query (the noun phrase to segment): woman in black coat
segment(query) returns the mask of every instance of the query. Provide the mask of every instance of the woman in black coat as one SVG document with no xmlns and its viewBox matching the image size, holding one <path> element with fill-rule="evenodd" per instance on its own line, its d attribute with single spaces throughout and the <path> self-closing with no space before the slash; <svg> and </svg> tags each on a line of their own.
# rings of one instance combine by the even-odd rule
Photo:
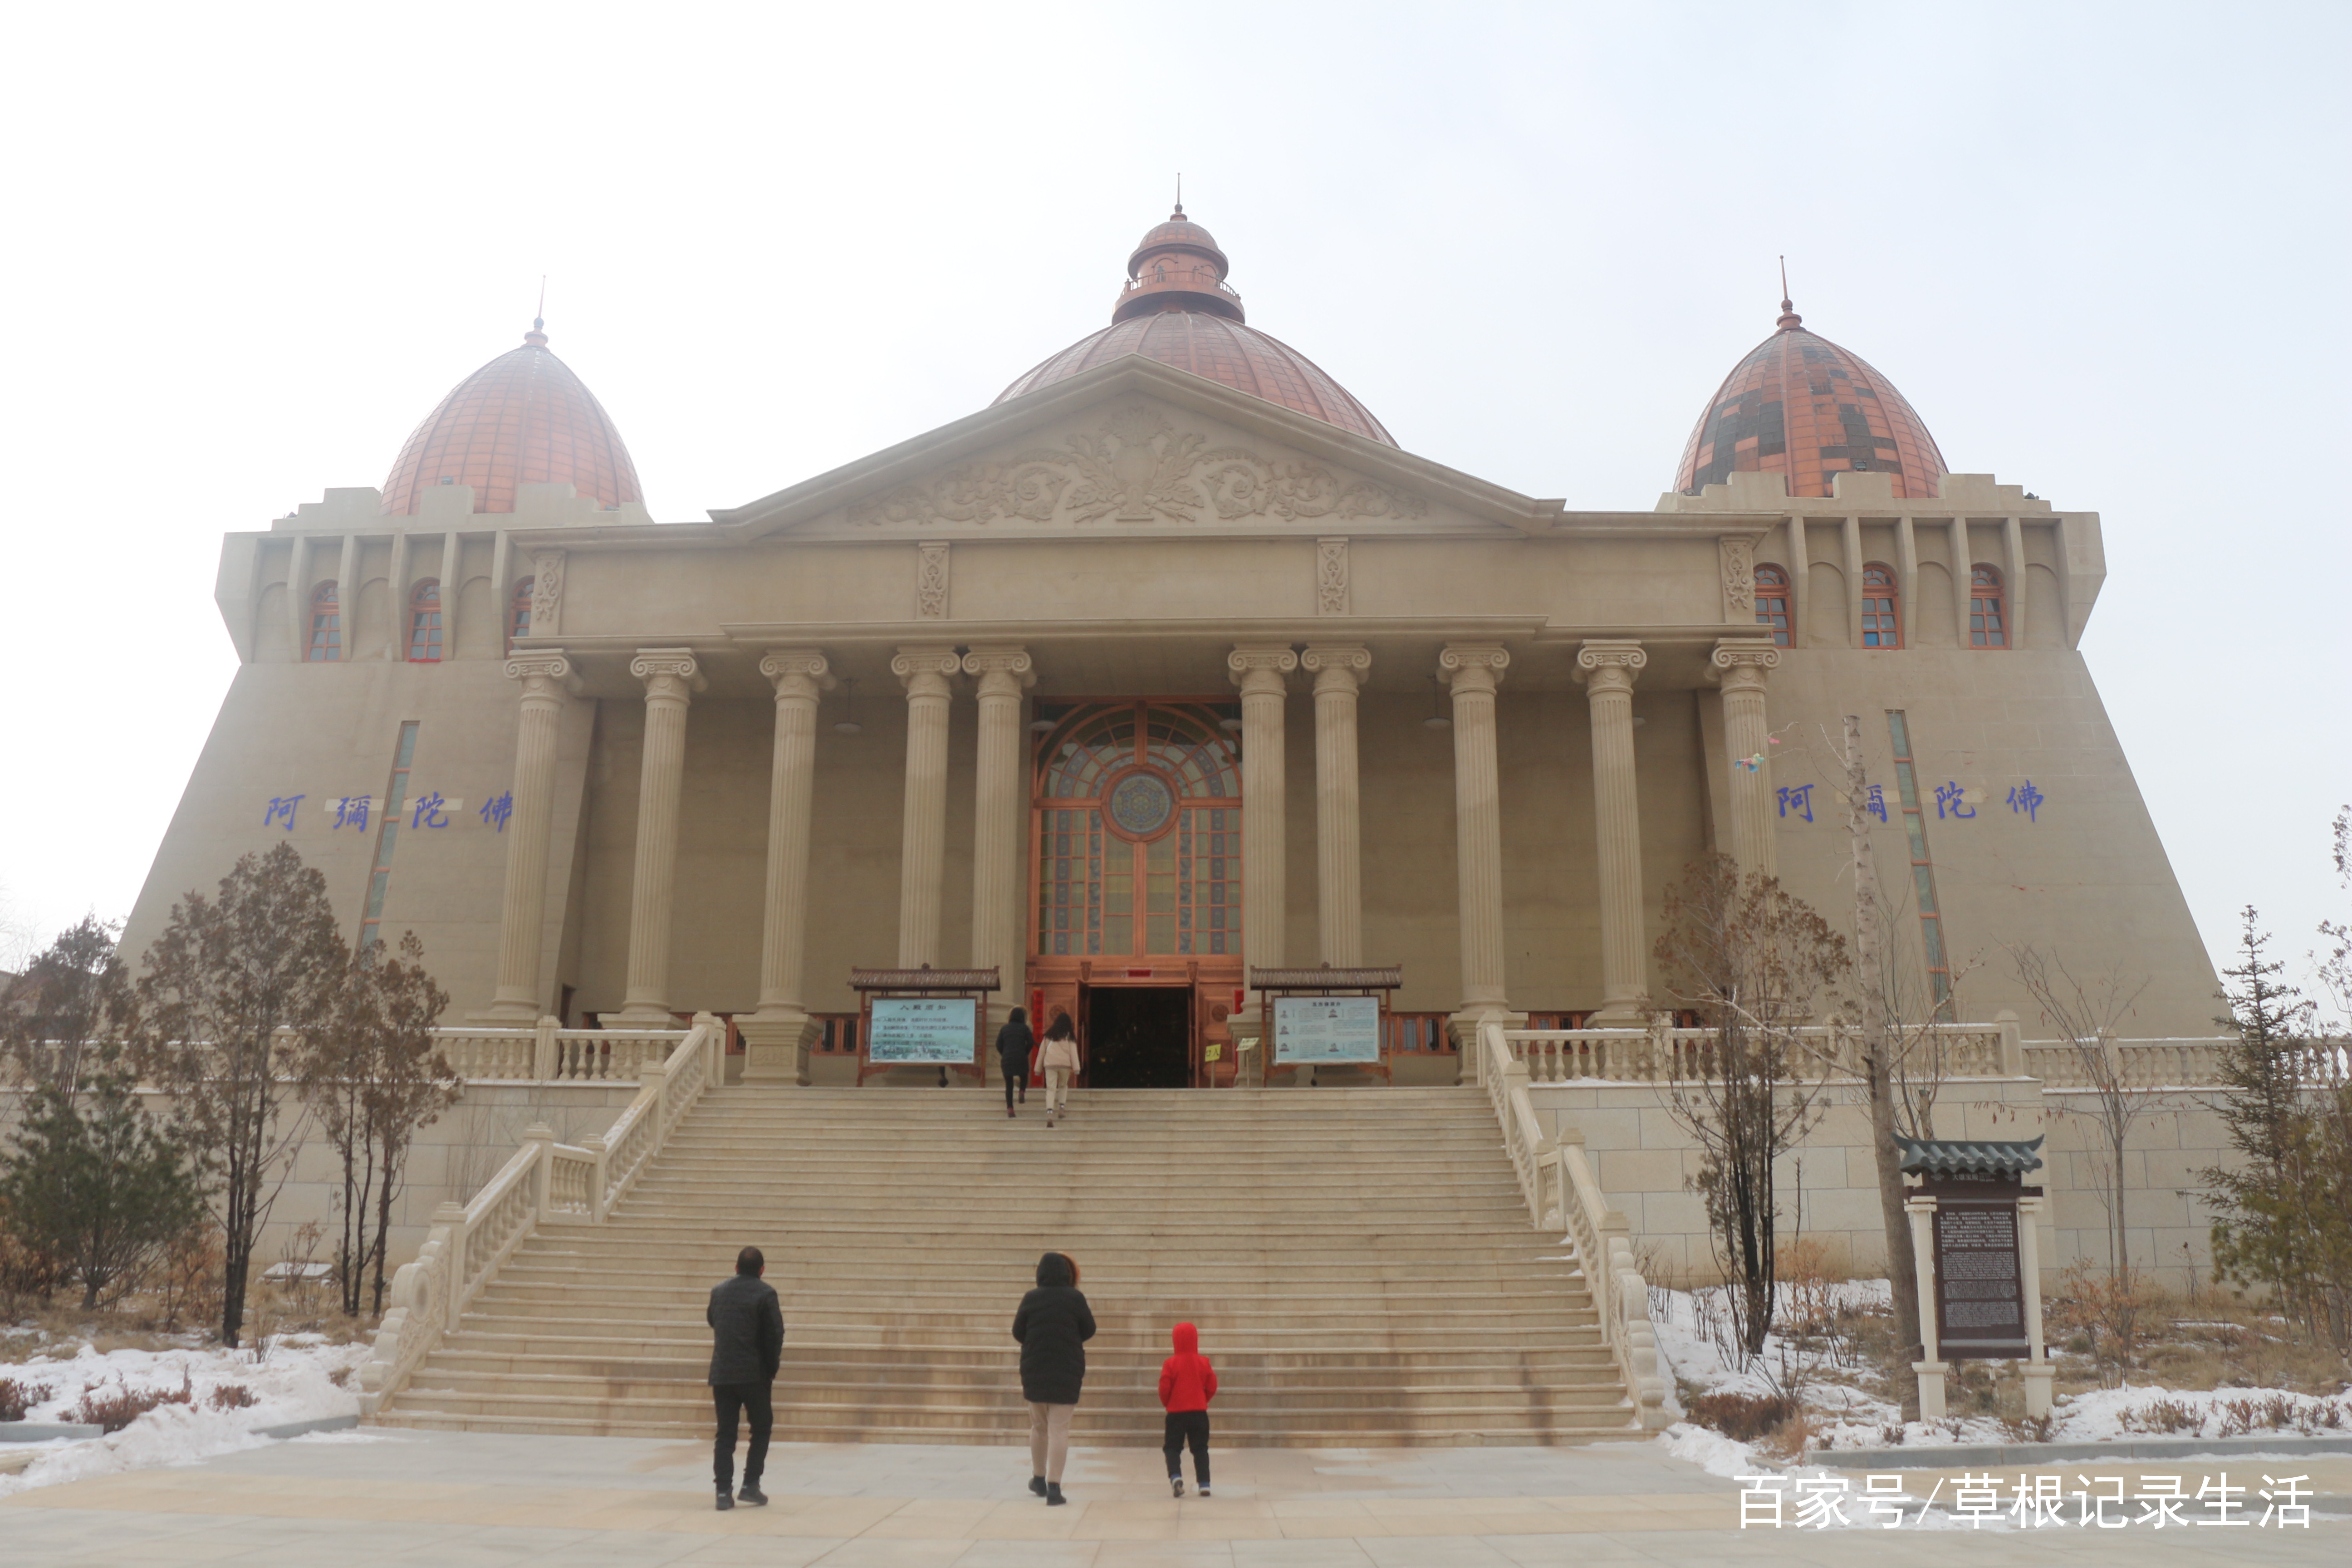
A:
<svg viewBox="0 0 2352 1568">
<path fill-rule="evenodd" d="M 1096 1323 L 1086 1299 L 1077 1288 L 1078 1269 L 1073 1259 L 1059 1252 L 1045 1252 L 1036 1268 L 1036 1287 L 1025 1294 L 1013 1321 L 1013 1336 L 1022 1344 L 1021 1367 L 1024 1398 L 1030 1403 L 1033 1475 L 1030 1489 L 1055 1507 L 1066 1501 L 1059 1488 L 1066 1457 L 1071 1419 L 1080 1397 L 1086 1369 L 1085 1342 L 1096 1334 Z"/>
<path fill-rule="evenodd" d="M 1024 1103 L 1031 1056 L 1035 1045 L 1024 1008 L 1014 1006 L 995 1039 L 995 1048 L 1000 1059 L 1008 1117 L 1014 1116 L 1015 1093 L 1018 1089 L 1021 1102 Z"/>
</svg>

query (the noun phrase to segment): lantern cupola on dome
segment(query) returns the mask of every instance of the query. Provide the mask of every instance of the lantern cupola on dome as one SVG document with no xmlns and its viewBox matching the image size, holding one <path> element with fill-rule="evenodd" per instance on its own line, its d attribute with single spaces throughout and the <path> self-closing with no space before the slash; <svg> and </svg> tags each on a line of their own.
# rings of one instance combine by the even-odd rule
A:
<svg viewBox="0 0 2352 1568">
<path fill-rule="evenodd" d="M 1828 497 L 1835 473 L 1843 471 L 1889 472 L 1896 498 L 1933 498 L 1945 466 L 1939 449 L 1916 412 L 1885 377 L 1859 357 L 1805 329 L 1790 299 L 1782 299 L 1775 332 L 1737 364 L 1706 405 L 1685 447 L 1674 488 L 1689 495 L 1736 472 L 1781 473 L 1790 497 Z"/>
<path fill-rule="evenodd" d="M 1225 281 L 1230 263 L 1207 229 L 1187 218 L 1180 203 L 1168 220 L 1149 231 L 1131 255 L 1111 324 L 1037 365 L 999 394 L 1000 404 L 1128 354 L 1139 354 L 1212 380 L 1387 446 L 1398 445 L 1370 411 L 1312 361 L 1279 341 L 1246 324 L 1241 297 Z"/>
<path fill-rule="evenodd" d="M 549 350 L 543 320 L 536 320 L 521 344 L 488 363 L 453 388 L 407 439 L 384 485 L 381 510 L 385 516 L 416 514 L 425 489 L 440 484 L 472 486 L 477 512 L 512 513 L 520 485 L 570 482 L 579 494 L 611 509 L 644 499 L 631 458 L 611 419 L 579 377 Z"/>
</svg>

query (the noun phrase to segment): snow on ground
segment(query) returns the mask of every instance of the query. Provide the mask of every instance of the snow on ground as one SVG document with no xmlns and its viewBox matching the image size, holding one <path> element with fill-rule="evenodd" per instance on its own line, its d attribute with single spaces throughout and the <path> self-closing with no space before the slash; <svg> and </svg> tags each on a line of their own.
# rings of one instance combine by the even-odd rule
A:
<svg viewBox="0 0 2352 1568">
<path fill-rule="evenodd" d="M 1768 1335 L 1764 1353 L 1741 1364 L 1719 1292 L 1654 1291 L 1653 1327 L 1670 1386 L 1676 1378 L 1706 1394 L 1734 1393 L 1762 1396 L 1795 1390 L 1814 1424 L 1813 1449 L 2007 1444 L 2028 1439 L 2017 1430 L 1990 1416 L 1958 1416 L 1934 1424 L 1900 1421 L 1899 1406 L 1884 1394 L 1884 1379 L 1874 1368 L 1816 1350 L 1801 1351 L 1780 1331 Z M 2089 1442 L 2143 1436 L 2217 1437 L 2245 1434 L 2249 1408 L 2263 1414 L 2252 1435 L 2281 1429 L 2268 1416 L 2282 1408 L 2325 1430 L 2352 1433 L 2352 1397 L 2330 1398 L 2274 1389 L 2173 1390 L 2155 1384 L 2129 1384 L 2057 1396 L 2048 1441 Z M 1718 1432 L 1685 1422 L 1671 1426 L 1660 1439 L 1671 1453 L 1722 1476 L 1752 1473 L 1775 1463 L 1751 1444 L 1734 1441 Z M 1829 1305 L 1885 1306 L 1890 1299 L 1888 1283 L 1881 1279 L 1829 1285 Z M 2333 1405 L 2339 1415 L 2332 1428 L 2316 1419 Z M 1789 1304 L 1784 1300 L 1775 1321 L 1786 1322 Z"/>
<path fill-rule="evenodd" d="M 74 1353 L 0 1364 L 0 1377 L 48 1387 L 49 1396 L 26 1410 L 28 1422 L 71 1423 L 86 1393 L 191 1389 L 192 1403 L 163 1405 L 139 1416 L 127 1428 L 101 1438 L 0 1447 L 0 1453 L 36 1452 L 34 1462 L 19 1475 L 0 1477 L 0 1495 L 110 1473 L 190 1462 L 265 1444 L 255 1428 L 358 1413 L 357 1389 L 338 1385 L 339 1373 L 346 1383 L 368 1352 L 365 1343 L 331 1344 L 316 1334 L 290 1334 L 268 1341 L 260 1352 L 200 1348 L 100 1352 L 84 1341 Z M 254 1402 L 242 1407 L 216 1408 L 212 1401 L 217 1389 L 242 1386 Z"/>
</svg>

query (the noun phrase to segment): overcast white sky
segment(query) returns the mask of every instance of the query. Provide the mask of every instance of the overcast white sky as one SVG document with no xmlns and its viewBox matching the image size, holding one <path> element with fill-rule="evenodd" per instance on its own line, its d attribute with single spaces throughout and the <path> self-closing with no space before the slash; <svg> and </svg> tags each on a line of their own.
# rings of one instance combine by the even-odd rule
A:
<svg viewBox="0 0 2352 1568">
<path fill-rule="evenodd" d="M 1020 371 L 1105 322 L 1126 254 L 1184 174 L 1188 206 L 1228 250 L 1254 322 L 1311 354 L 1376 411 L 1407 448 L 1572 508 L 1650 507 L 1716 382 L 1772 325 L 1780 252 L 1807 323 L 1875 363 L 1928 421 L 1949 462 L 2103 514 L 2111 574 L 2084 647 L 2210 947 L 2222 954 L 2251 900 L 2299 966 L 2317 920 L 2352 912 L 2326 858 L 2328 818 L 2352 794 L 2347 724 L 2347 232 L 2352 6 L 2330 5 L 509 5 L 35 6 L 15 16 L 0 73 L 10 240 L 0 251 L 11 765 L 0 772 L 0 887 L 19 926 L 128 912 L 234 667 L 210 592 L 222 532 L 259 527 L 329 486 L 380 484 L 404 436 L 454 382 L 519 340 L 545 272 L 551 346 L 593 386 L 626 436 L 657 519 L 698 519 L 984 406 Z"/>
</svg>

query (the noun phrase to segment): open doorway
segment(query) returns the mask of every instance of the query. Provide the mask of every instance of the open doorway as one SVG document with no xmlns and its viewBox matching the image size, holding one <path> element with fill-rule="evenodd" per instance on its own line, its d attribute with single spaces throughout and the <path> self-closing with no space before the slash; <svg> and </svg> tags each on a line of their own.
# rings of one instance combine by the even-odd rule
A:
<svg viewBox="0 0 2352 1568">
<path fill-rule="evenodd" d="M 1191 990 L 1186 987 L 1108 986 L 1089 988 L 1086 1002 L 1087 1024 L 1087 1085 L 1092 1088 L 1181 1089 L 1191 1087 Z"/>
</svg>

